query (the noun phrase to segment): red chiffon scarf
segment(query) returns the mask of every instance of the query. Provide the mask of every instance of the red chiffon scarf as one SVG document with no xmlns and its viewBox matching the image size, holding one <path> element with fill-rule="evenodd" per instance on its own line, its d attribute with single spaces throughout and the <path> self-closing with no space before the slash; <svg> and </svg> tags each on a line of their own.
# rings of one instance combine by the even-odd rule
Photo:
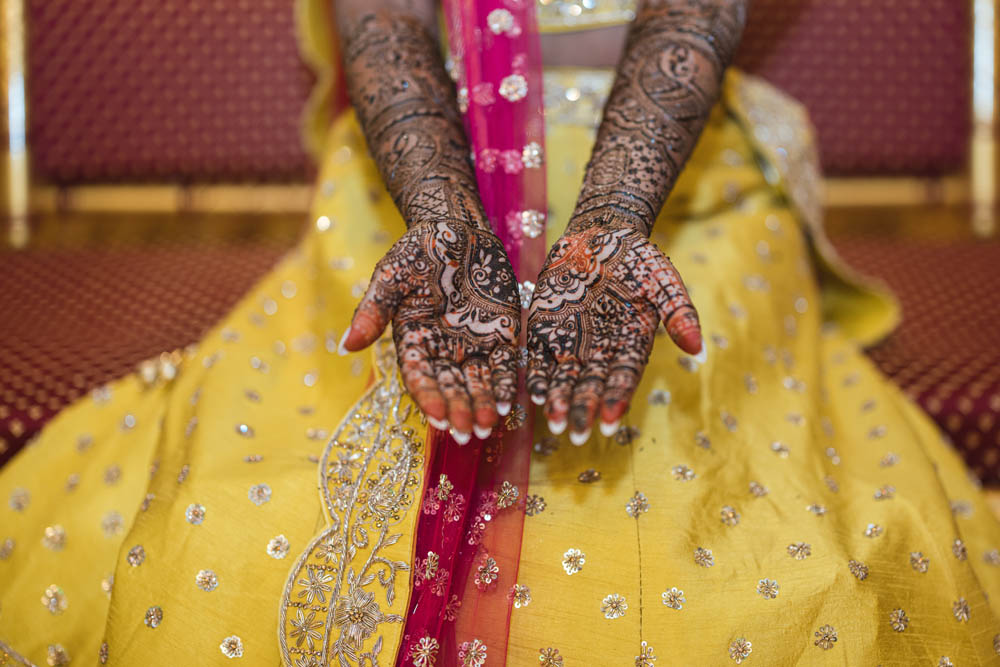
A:
<svg viewBox="0 0 1000 667">
<path fill-rule="evenodd" d="M 417 527 L 411 597 L 396 665 L 458 665 L 478 667 L 505 663 L 511 607 L 522 602 L 526 591 L 517 585 L 517 579 L 534 419 L 524 387 L 522 367 L 517 401 L 490 437 L 459 446 L 448 433 L 430 429 L 427 476 Z M 450 44 L 449 70 L 456 82 L 459 105 L 473 152 L 479 191 L 494 230 L 504 244 L 518 278 L 525 308 L 544 257 L 546 206 L 544 163 L 544 129 L 541 57 L 533 0 L 443 0 Z"/>
</svg>

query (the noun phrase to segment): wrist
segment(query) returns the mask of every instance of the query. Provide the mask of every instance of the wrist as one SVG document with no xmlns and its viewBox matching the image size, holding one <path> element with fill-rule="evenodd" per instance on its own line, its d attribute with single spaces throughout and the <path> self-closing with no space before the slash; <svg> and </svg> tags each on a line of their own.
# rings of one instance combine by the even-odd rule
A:
<svg viewBox="0 0 1000 667">
<path fill-rule="evenodd" d="M 617 229 L 628 228 L 648 238 L 655 220 L 655 214 L 651 212 L 646 200 L 627 193 L 612 192 L 600 195 L 588 197 L 586 201 L 579 202 L 566 229 L 566 234 L 577 233 L 595 227 L 612 228 Z"/>
</svg>

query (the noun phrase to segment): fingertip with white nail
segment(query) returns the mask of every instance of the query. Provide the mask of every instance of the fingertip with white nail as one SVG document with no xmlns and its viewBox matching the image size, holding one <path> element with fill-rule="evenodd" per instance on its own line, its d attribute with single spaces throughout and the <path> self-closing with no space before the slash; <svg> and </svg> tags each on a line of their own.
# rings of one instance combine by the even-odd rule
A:
<svg viewBox="0 0 1000 667">
<path fill-rule="evenodd" d="M 564 432 L 567 426 L 567 420 L 556 421 L 550 420 L 548 422 L 548 426 L 551 433 L 558 436 Z"/>
<path fill-rule="evenodd" d="M 620 420 L 609 423 L 604 421 L 601 421 L 599 426 L 601 434 L 605 437 L 611 437 L 616 434 L 620 427 Z"/>
<path fill-rule="evenodd" d="M 542 394 L 533 394 L 529 397 L 532 403 L 539 406 L 544 404 L 546 400 L 545 396 Z"/>
<path fill-rule="evenodd" d="M 572 431 L 569 436 L 571 443 L 577 447 L 584 445 L 588 440 L 591 434 L 591 430 L 589 427 L 586 431 L 580 432 Z"/>
<path fill-rule="evenodd" d="M 447 419 L 441 420 L 428 416 L 427 419 L 429 424 L 436 429 L 441 430 L 449 430 L 449 423 Z"/>
<path fill-rule="evenodd" d="M 500 402 L 497 402 L 496 405 L 497 412 L 501 417 L 509 414 L 512 406 L 510 402 L 504 401 Z"/>
<path fill-rule="evenodd" d="M 701 349 L 699 353 L 695 355 L 693 355 L 693 359 L 700 364 L 704 364 L 707 359 L 707 347 L 703 344 Z"/>
<path fill-rule="evenodd" d="M 349 352 L 344 346 L 345 343 L 351 331 L 351 327 L 348 326 L 341 338 L 338 347 L 338 354 L 341 356 L 345 356 L 349 354 Z"/>
<path fill-rule="evenodd" d="M 473 424 L 473 431 L 477 438 L 481 439 L 485 439 L 489 437 L 492 432 L 492 428 L 488 427 L 482 427 L 477 424 Z"/>
<path fill-rule="evenodd" d="M 451 429 L 450 433 L 453 438 L 457 444 L 461 445 L 465 445 L 469 442 L 471 438 L 471 434 Z"/>
</svg>

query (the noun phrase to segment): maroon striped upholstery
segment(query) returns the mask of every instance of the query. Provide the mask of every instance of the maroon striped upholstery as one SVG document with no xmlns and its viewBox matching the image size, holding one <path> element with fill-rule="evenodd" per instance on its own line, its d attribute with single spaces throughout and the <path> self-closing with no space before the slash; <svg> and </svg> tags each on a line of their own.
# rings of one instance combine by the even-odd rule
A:
<svg viewBox="0 0 1000 667">
<path fill-rule="evenodd" d="M 219 2 L 189 2 L 177 0 L 29 0 L 30 135 L 35 176 L 42 181 L 67 183 L 120 180 L 306 180 L 309 163 L 299 141 L 298 122 L 312 80 L 297 55 L 291 0 L 226 0 Z M 892 173 L 937 174 L 962 168 L 969 136 L 970 62 L 968 1 L 951 0 L 755 0 L 738 63 L 784 88 L 808 105 L 819 131 L 824 167 L 836 174 Z"/>
<path fill-rule="evenodd" d="M 293 0 L 227 0 L 208 2 L 182 0 L 28 0 L 29 38 L 28 57 L 30 140 L 35 177 L 43 181 L 66 183 L 127 180 L 264 181 L 308 180 L 308 161 L 299 136 L 300 114 L 313 79 L 299 58 L 294 29 Z"/>
</svg>

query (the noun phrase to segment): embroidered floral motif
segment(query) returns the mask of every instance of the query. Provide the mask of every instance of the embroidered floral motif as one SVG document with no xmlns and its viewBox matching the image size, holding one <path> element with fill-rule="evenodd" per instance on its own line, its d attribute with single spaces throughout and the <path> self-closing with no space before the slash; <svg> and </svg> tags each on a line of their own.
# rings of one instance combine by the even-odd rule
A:
<svg viewBox="0 0 1000 667">
<path fill-rule="evenodd" d="M 59 615 L 68 608 L 68 600 L 63 590 L 59 586 L 52 584 L 46 588 L 41 599 L 42 605 L 53 615 Z"/>
<path fill-rule="evenodd" d="M 811 512 L 818 516 L 824 516 L 827 511 L 825 506 L 821 504 L 811 504 L 806 507 L 807 511 Z"/>
<path fill-rule="evenodd" d="M 109 646 L 106 641 L 101 644 L 99 651 L 99 656 L 98 654 L 100 664 L 106 664 L 109 656 Z"/>
<path fill-rule="evenodd" d="M 922 552 L 912 552 L 910 555 L 910 563 L 912 568 L 919 573 L 926 573 L 928 569 L 930 560 L 928 557 L 924 556 Z"/>
<path fill-rule="evenodd" d="M 661 594 L 663 604 L 672 609 L 681 610 L 686 600 L 684 596 L 684 592 L 676 587 L 673 587 L 667 591 L 666 591 Z"/>
<path fill-rule="evenodd" d="M 384 617 L 375 599 L 374 593 L 367 592 L 358 588 L 352 588 L 346 596 L 342 596 L 337 602 L 333 616 L 334 625 L 342 631 L 342 637 L 347 639 L 355 646 L 360 646 L 364 640 L 374 632 L 378 624 L 383 621 Z"/>
<path fill-rule="evenodd" d="M 961 539 L 955 539 L 952 546 L 952 551 L 956 559 L 963 561 L 967 560 L 968 553 L 966 545 L 964 543 Z"/>
<path fill-rule="evenodd" d="M 707 450 L 711 448 L 711 441 L 708 435 L 700 431 L 695 434 L 695 444 L 699 447 Z"/>
<path fill-rule="evenodd" d="M 260 506 L 267 502 L 271 499 L 272 491 L 268 484 L 256 484 L 258 485 L 251 486 L 248 492 L 248 497 L 255 505 Z"/>
<path fill-rule="evenodd" d="M 43 545 L 47 548 L 53 551 L 60 551 L 64 548 L 66 541 L 66 530 L 60 525 L 53 525 L 45 528 L 42 540 Z"/>
<path fill-rule="evenodd" d="M 545 500 L 540 496 L 532 494 L 526 498 L 525 513 L 528 516 L 534 516 L 544 511 L 547 506 Z"/>
<path fill-rule="evenodd" d="M 540 649 L 539 662 L 541 667 L 564 667 L 564 662 L 563 658 L 559 653 L 558 649 L 549 647 L 549 648 Z"/>
<path fill-rule="evenodd" d="M 200 525 L 204 521 L 206 509 L 203 505 L 197 504 L 190 504 L 185 511 L 185 517 L 188 522 L 193 525 Z"/>
<path fill-rule="evenodd" d="M 862 562 L 852 559 L 848 562 L 848 567 L 851 573 L 860 581 L 864 581 L 869 575 L 869 567 Z"/>
<path fill-rule="evenodd" d="M 695 479 L 696 475 L 692 469 L 685 465 L 676 465 L 671 469 L 675 480 L 680 481 L 690 481 Z"/>
<path fill-rule="evenodd" d="M 776 441 L 771 443 L 771 450 L 781 458 L 788 458 L 790 451 L 789 447 L 785 444 L 779 441 Z"/>
<path fill-rule="evenodd" d="M 456 594 L 452 594 L 451 598 L 445 607 L 442 613 L 444 620 L 449 621 L 455 621 L 457 617 L 457 613 L 461 606 L 461 601 Z"/>
<path fill-rule="evenodd" d="M 823 625 L 813 634 L 816 638 L 813 644 L 824 650 L 828 650 L 833 648 L 838 638 L 836 630 L 831 625 Z"/>
<path fill-rule="evenodd" d="M 872 538 L 876 538 L 882 535 L 884 531 L 883 527 L 878 524 L 869 523 L 865 529 L 864 534 L 867 537 Z"/>
<path fill-rule="evenodd" d="M 7 560 L 12 554 L 16 544 L 15 540 L 7 536 L 0 545 L 0 560 Z"/>
<path fill-rule="evenodd" d="M 640 434 L 640 430 L 637 427 L 622 425 L 615 433 L 613 437 L 615 442 L 619 445 L 624 446 L 629 445 L 638 438 Z"/>
<path fill-rule="evenodd" d="M 478 639 L 474 639 L 470 642 L 464 642 L 460 645 L 458 654 L 462 667 L 483 667 L 486 661 L 487 655 L 487 648 L 485 644 Z"/>
<path fill-rule="evenodd" d="M 499 568 L 494 558 L 484 555 L 482 560 L 476 571 L 474 582 L 479 590 L 485 590 L 495 583 L 499 575 Z"/>
<path fill-rule="evenodd" d="M 970 606 L 964 597 L 961 597 L 953 603 L 952 608 L 953 614 L 958 622 L 967 622 L 970 617 Z"/>
<path fill-rule="evenodd" d="M 509 32 L 514 28 L 514 18 L 510 11 L 506 9 L 500 8 L 491 11 L 487 16 L 487 24 L 493 34 L 498 35 Z"/>
<path fill-rule="evenodd" d="M 711 567 L 715 565 L 714 557 L 711 550 L 700 547 L 697 547 L 694 551 L 694 562 L 703 567 Z"/>
<path fill-rule="evenodd" d="M 875 500 L 880 500 L 893 499 L 895 492 L 895 488 L 891 485 L 885 485 L 875 490 L 874 497 Z"/>
<path fill-rule="evenodd" d="M 107 538 L 112 538 L 118 535 L 123 531 L 124 525 L 124 520 L 121 514 L 116 511 L 110 511 L 103 516 L 101 523 L 102 531 Z"/>
<path fill-rule="evenodd" d="M 601 472 L 591 468 L 580 473 L 577 478 L 579 482 L 587 484 L 596 482 L 601 479 Z"/>
<path fill-rule="evenodd" d="M 770 490 L 768 488 L 755 481 L 751 481 L 749 485 L 749 490 L 752 496 L 759 498 L 766 496 Z"/>
<path fill-rule="evenodd" d="M 642 641 L 640 645 L 640 652 L 635 658 L 634 667 L 654 667 L 656 657 L 651 646 L 646 641 Z"/>
<path fill-rule="evenodd" d="M 752 652 L 752 643 L 743 637 L 739 637 L 732 641 L 728 648 L 729 657 L 738 664 L 740 664 L 749 657 Z"/>
<path fill-rule="evenodd" d="M 648 403 L 653 406 L 657 406 L 668 405 L 671 401 L 671 396 L 670 392 L 662 389 L 653 389 L 648 396 Z"/>
<path fill-rule="evenodd" d="M 628 608 L 626 600 L 624 597 L 616 593 L 605 596 L 601 605 L 601 611 L 605 618 L 611 620 L 617 619 L 624 616 Z"/>
<path fill-rule="evenodd" d="M 438 640 L 429 636 L 424 636 L 412 646 L 410 656 L 415 667 L 434 667 L 440 647 Z"/>
<path fill-rule="evenodd" d="M 764 578 L 758 581 L 756 592 L 766 599 L 775 599 L 779 593 L 780 587 L 777 581 Z"/>
<path fill-rule="evenodd" d="M 897 632 L 901 632 L 905 631 L 909 623 L 909 618 L 903 609 L 897 608 L 890 613 L 890 625 L 893 630 Z"/>
<path fill-rule="evenodd" d="M 787 551 L 790 556 L 797 560 L 803 560 L 811 555 L 811 547 L 808 543 L 799 542 L 797 543 L 788 544 Z"/>
<path fill-rule="evenodd" d="M 146 626 L 152 629 L 158 628 L 162 621 L 164 616 L 162 608 L 158 606 L 151 606 L 146 610 L 144 617 L 144 622 Z"/>
<path fill-rule="evenodd" d="M 510 597 L 513 602 L 513 606 L 516 608 L 526 607 L 531 601 L 530 589 L 526 586 L 519 584 L 515 584 L 510 591 Z"/>
<path fill-rule="evenodd" d="M 46 662 L 51 667 L 61 667 L 70 664 L 70 656 L 67 650 L 60 644 L 54 644 L 47 647 L 47 657 Z"/>
<path fill-rule="evenodd" d="M 504 481 L 502 484 L 500 489 L 497 494 L 496 506 L 500 509 L 505 509 L 514 505 L 519 497 L 519 492 L 518 487 L 513 485 L 508 481 Z"/>
<path fill-rule="evenodd" d="M 306 604 L 313 604 L 314 600 L 318 600 L 321 604 L 327 601 L 326 595 L 332 591 L 332 587 L 328 583 L 334 578 L 319 567 L 310 565 L 307 570 L 307 577 L 299 580 L 297 583 L 302 586 L 297 595 L 300 598 L 305 597 Z"/>
<path fill-rule="evenodd" d="M 575 548 L 571 548 L 564 553 L 562 564 L 567 575 L 572 575 L 580 571 L 585 563 L 585 554 L 580 550 Z"/>
<path fill-rule="evenodd" d="M 202 590 L 208 592 L 214 591 L 218 585 L 218 576 L 211 570 L 203 569 L 196 574 L 195 581 L 197 587 Z"/>
<path fill-rule="evenodd" d="M 542 146 L 536 142 L 530 142 L 522 148 L 522 161 L 525 168 L 540 168 L 544 159 Z"/>
<path fill-rule="evenodd" d="M 268 541 L 266 551 L 269 556 L 275 559 L 283 559 L 289 551 L 290 545 L 287 539 L 284 535 L 278 535 Z"/>
<path fill-rule="evenodd" d="M 296 647 L 301 646 L 303 642 L 307 643 L 309 649 L 313 650 L 315 641 L 321 640 L 323 635 L 318 629 L 323 626 L 322 621 L 315 621 L 316 611 L 311 611 L 308 616 L 304 615 L 302 609 L 296 609 L 296 618 L 290 621 L 293 629 L 290 634 L 291 638 L 296 639 Z"/>
<path fill-rule="evenodd" d="M 241 638 L 236 635 L 232 635 L 225 638 L 220 645 L 220 650 L 226 657 L 231 659 L 243 657 L 243 647 Z"/>
<path fill-rule="evenodd" d="M 649 503 L 646 496 L 643 493 L 636 491 L 633 497 L 626 503 L 625 510 L 629 517 L 636 519 L 638 519 L 640 515 L 649 511 Z"/>
<path fill-rule="evenodd" d="M 739 513 L 732 506 L 726 505 L 721 508 L 720 514 L 721 522 L 726 525 L 732 527 L 738 525 L 741 517 Z"/>
</svg>

